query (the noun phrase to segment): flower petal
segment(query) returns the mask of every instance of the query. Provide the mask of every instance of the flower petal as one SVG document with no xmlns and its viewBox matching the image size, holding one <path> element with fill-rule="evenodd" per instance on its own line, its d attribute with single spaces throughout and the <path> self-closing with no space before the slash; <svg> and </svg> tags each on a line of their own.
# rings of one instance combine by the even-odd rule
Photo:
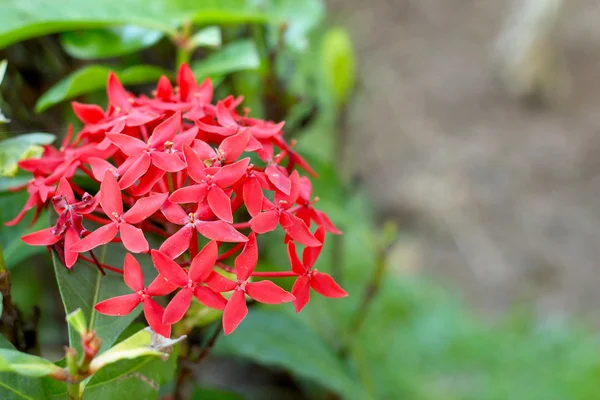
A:
<svg viewBox="0 0 600 400">
<path fill-rule="evenodd" d="M 169 303 L 165 309 L 163 319 L 163 323 L 170 325 L 175 323 L 182 319 L 188 309 L 189 309 L 193 295 L 193 291 L 189 287 L 185 287 L 177 293 Z"/>
<path fill-rule="evenodd" d="M 257 178 L 250 177 L 244 181 L 243 188 L 243 199 L 247 209 L 248 213 L 253 217 L 260 213 L 262 208 L 263 192 L 260 183 Z"/>
<path fill-rule="evenodd" d="M 198 301 L 208 307 L 220 310 L 224 310 L 227 304 L 227 300 L 220 294 L 215 292 L 209 288 L 205 286 L 198 285 L 194 290 L 194 295 Z"/>
<path fill-rule="evenodd" d="M 286 233 L 292 237 L 296 241 L 306 246 L 322 246 L 322 243 L 313 236 L 309 229 L 303 221 L 299 218 L 290 214 L 284 212 L 281 216 L 281 222 L 282 226 Z"/>
<path fill-rule="evenodd" d="M 208 192 L 207 197 L 208 203 L 211 209 L 218 218 L 226 222 L 231 223 L 233 222 L 233 217 L 230 198 L 219 186 L 213 186 Z"/>
<path fill-rule="evenodd" d="M 146 290 L 147 294 L 151 296 L 164 296 L 171 293 L 179 287 L 171 283 L 165 278 L 159 274 L 151 283 Z"/>
<path fill-rule="evenodd" d="M 227 163 L 231 163 L 238 159 L 243 152 L 247 145 L 249 141 L 250 137 L 250 130 L 244 129 L 238 133 L 234 135 L 230 136 L 223 140 L 219 147 L 219 151 L 222 158 L 223 157 Z"/>
<path fill-rule="evenodd" d="M 123 219 L 129 223 L 136 224 L 145 220 L 151 216 L 161 208 L 167 198 L 168 194 L 166 193 L 162 193 L 160 194 L 154 195 L 140 199 L 123 215 Z"/>
<path fill-rule="evenodd" d="M 162 148 L 165 142 L 172 142 L 175 136 L 180 129 L 182 120 L 181 117 L 181 112 L 177 110 L 173 115 L 162 122 L 155 128 L 153 132 L 148 141 L 154 148 Z"/>
<path fill-rule="evenodd" d="M 164 171 L 169 172 L 176 172 L 180 171 L 186 167 L 186 163 L 181 160 L 177 154 L 155 151 L 150 153 L 152 162 L 155 166 Z"/>
<path fill-rule="evenodd" d="M 72 189 L 68 181 L 65 177 L 62 177 L 59 182 L 55 195 L 57 195 L 64 196 L 69 204 L 73 204 L 76 202 L 74 194 Z"/>
<path fill-rule="evenodd" d="M 126 295 L 114 297 L 100 302 L 94 306 L 95 310 L 102 314 L 106 315 L 115 316 L 121 316 L 129 314 L 134 309 L 139 305 L 141 301 L 141 297 L 136 293 Z"/>
<path fill-rule="evenodd" d="M 75 101 L 71 103 L 73 111 L 80 121 L 81 121 L 85 124 L 95 124 L 104 119 L 104 112 L 100 106 L 93 104 L 84 104 Z"/>
<path fill-rule="evenodd" d="M 186 163 L 187 163 L 187 169 L 190 176 L 195 182 L 200 183 L 204 182 L 206 178 L 206 174 L 205 171 L 206 167 L 202 160 L 198 156 L 195 152 L 189 145 L 185 144 L 183 147 L 183 151 Z"/>
<path fill-rule="evenodd" d="M 157 85 L 156 92 L 156 98 L 166 101 L 170 100 L 173 94 L 173 88 L 168 78 L 164 75 L 162 75 L 159 80 Z"/>
<path fill-rule="evenodd" d="M 248 241 L 245 245 L 241 253 L 236 257 L 235 262 L 236 273 L 238 280 L 243 281 L 247 280 L 250 276 L 256 267 L 258 260 L 258 250 L 256 238 L 256 235 L 253 231 L 248 237 Z"/>
<path fill-rule="evenodd" d="M 62 235 L 57 236 L 52 233 L 55 229 L 55 227 L 52 227 L 44 229 L 24 235 L 21 239 L 24 242 L 29 245 L 36 246 L 47 246 L 52 245 L 59 241 L 62 237 Z"/>
<path fill-rule="evenodd" d="M 288 255 L 291 265 L 292 271 L 299 275 L 304 275 L 307 269 L 304 265 L 300 260 L 297 254 L 295 242 L 291 241 L 288 244 Z"/>
<path fill-rule="evenodd" d="M 145 238 L 142 230 L 131 225 L 127 223 L 121 223 L 119 227 L 120 235 L 123 245 L 126 249 L 134 253 L 139 253 L 146 252 L 150 249 L 148 243 Z"/>
<path fill-rule="evenodd" d="M 206 184 L 202 183 L 197 185 L 187 186 L 179 189 L 173 192 L 169 198 L 170 201 L 176 203 L 197 203 L 202 201 L 206 196 L 208 190 Z"/>
<path fill-rule="evenodd" d="M 235 243 L 242 242 L 246 242 L 248 239 L 229 224 L 223 221 L 198 221 L 196 224 L 196 228 L 199 233 L 208 239 L 215 240 L 222 242 L 231 242 Z"/>
<path fill-rule="evenodd" d="M 124 280 L 126 284 L 132 291 L 136 292 L 140 291 L 144 289 L 144 277 L 140 266 L 137 260 L 128 252 L 125 257 L 124 264 Z"/>
<path fill-rule="evenodd" d="M 189 218 L 188 214 L 184 211 L 182 207 L 175 203 L 167 199 L 164 203 L 161 208 L 162 213 L 168 221 L 174 224 L 179 225 L 185 225 Z"/>
<path fill-rule="evenodd" d="M 110 242 L 116 235 L 119 229 L 116 223 L 111 223 L 97 229 L 70 247 L 70 251 L 81 252 L 85 252 Z"/>
<path fill-rule="evenodd" d="M 193 234 L 193 227 L 190 225 L 183 227 L 164 241 L 159 250 L 171 258 L 174 259 L 178 257 L 186 251 L 190 246 L 191 241 Z"/>
<path fill-rule="evenodd" d="M 304 248 L 303 255 L 303 262 L 307 269 L 309 269 L 313 267 L 321 252 L 325 239 L 325 228 L 321 226 L 315 232 L 314 236 L 318 241 L 322 243 L 320 246 L 314 246 L 312 247 L 308 246 Z"/>
<path fill-rule="evenodd" d="M 171 283 L 182 287 L 186 286 L 188 282 L 188 276 L 186 272 L 174 261 L 165 254 L 160 251 L 152 250 L 151 255 L 154 265 L 160 274 L 165 278 Z"/>
<path fill-rule="evenodd" d="M 121 191 L 114 175 L 108 171 L 106 171 L 100 187 L 100 203 L 104 211 L 108 217 L 114 220 L 116 219 L 115 214 L 120 217 L 123 213 Z"/>
<path fill-rule="evenodd" d="M 186 101 L 191 90 L 197 87 L 197 82 L 195 78 L 193 73 L 190 68 L 185 62 L 180 67 L 178 73 L 177 80 L 177 84 L 179 88 L 179 93 L 181 101 Z"/>
<path fill-rule="evenodd" d="M 165 337 L 169 338 L 171 333 L 171 327 L 167 325 L 162 322 L 165 310 L 157 303 L 151 298 L 146 298 L 143 302 L 144 315 L 149 325 L 153 331 Z"/>
<path fill-rule="evenodd" d="M 216 263 L 218 255 L 218 247 L 216 241 L 210 241 L 193 259 L 188 273 L 189 279 L 197 283 L 204 282 L 210 275 Z"/>
<path fill-rule="evenodd" d="M 349 294 L 341 288 L 334 280 L 329 274 L 323 273 L 315 271 L 312 276 L 310 280 L 310 284 L 313 289 L 320 294 L 326 297 L 333 298 L 338 298 L 345 297 Z"/>
<path fill-rule="evenodd" d="M 224 127 L 237 127 L 238 124 L 234 117 L 233 113 L 227 107 L 223 101 L 218 101 L 216 108 L 216 114 L 217 120 L 220 125 Z"/>
<path fill-rule="evenodd" d="M 149 192 L 154 186 L 163 176 L 165 172 L 151 164 L 148 170 L 139 180 L 139 184 L 133 189 L 133 196 L 141 196 Z"/>
<path fill-rule="evenodd" d="M 138 156 L 142 154 L 145 150 L 147 148 L 147 144 L 142 141 L 141 140 L 128 135 L 112 133 L 107 133 L 106 136 L 109 140 L 123 151 L 126 155 L 131 156 Z"/>
<path fill-rule="evenodd" d="M 128 188 L 132 185 L 146 173 L 150 167 L 151 161 L 150 157 L 148 153 L 144 153 L 137 157 L 132 164 L 126 171 L 123 175 L 119 182 L 120 189 L 124 189 Z"/>
<path fill-rule="evenodd" d="M 107 93 L 110 106 L 117 107 L 127 110 L 131 107 L 129 100 L 130 96 L 118 79 L 114 72 L 110 72 L 108 79 L 107 88 Z"/>
<path fill-rule="evenodd" d="M 295 297 L 294 304 L 296 312 L 300 312 L 308 302 L 310 299 L 310 279 L 305 275 L 300 275 L 296 280 L 292 288 L 292 293 Z"/>
<path fill-rule="evenodd" d="M 270 181 L 275 187 L 286 195 L 290 195 L 291 186 L 291 182 L 284 170 L 275 165 L 268 165 L 265 169 L 265 173 Z"/>
<path fill-rule="evenodd" d="M 227 165 L 219 169 L 215 175 L 213 180 L 219 187 L 224 188 L 232 185 L 241 179 L 245 174 L 247 170 L 250 160 L 249 156 L 236 162 L 232 164 Z"/>
<path fill-rule="evenodd" d="M 244 291 L 236 290 L 228 302 L 224 310 L 222 323 L 223 323 L 224 334 L 227 335 L 231 334 L 248 314 L 248 309 L 246 303 Z"/>
<path fill-rule="evenodd" d="M 114 175 L 118 169 L 112 165 L 112 164 L 105 160 L 97 157 L 89 157 L 88 162 L 92 168 L 92 172 L 95 179 L 100 182 L 102 181 L 104 177 L 106 172 L 109 171 Z"/>
<path fill-rule="evenodd" d="M 265 280 L 257 282 L 249 282 L 246 287 L 246 292 L 249 296 L 257 301 L 268 304 L 278 304 L 293 301 L 295 296 L 270 281 Z"/>
<path fill-rule="evenodd" d="M 279 222 L 279 214 L 277 210 L 270 210 L 265 212 L 260 213 L 252 218 L 249 223 L 252 230 L 257 233 L 261 234 L 275 230 Z"/>
<path fill-rule="evenodd" d="M 227 292 L 235 289 L 238 285 L 238 283 L 228 279 L 222 275 L 216 272 L 213 272 L 206 281 L 207 286 L 216 292 Z"/>
<path fill-rule="evenodd" d="M 71 250 L 71 246 L 79 240 L 80 238 L 79 234 L 72 228 L 68 228 L 65 235 L 64 240 L 65 238 L 64 247 L 64 256 L 65 266 L 70 270 L 76 262 L 78 258 L 79 253 Z"/>
</svg>

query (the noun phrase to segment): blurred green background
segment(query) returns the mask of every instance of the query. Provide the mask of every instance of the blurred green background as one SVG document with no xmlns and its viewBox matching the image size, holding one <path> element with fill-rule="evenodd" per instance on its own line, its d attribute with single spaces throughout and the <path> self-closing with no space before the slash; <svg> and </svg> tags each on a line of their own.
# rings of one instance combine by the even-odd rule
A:
<svg viewBox="0 0 600 400">
<path fill-rule="evenodd" d="M 197 78 L 212 77 L 217 86 L 217 98 L 230 93 L 243 94 L 252 116 L 286 122 L 286 136 L 298 139 L 297 148 L 321 175 L 314 183 L 320 206 L 344 232 L 343 236 L 329 240 L 317 267 L 335 276 L 351 296 L 336 301 L 315 296 L 303 312 L 297 316 L 291 307 L 252 306 L 249 316 L 234 335 L 219 340 L 213 354 L 192 369 L 192 378 L 186 393 L 193 399 L 408 399 L 423 400 L 474 399 L 600 399 L 600 342 L 583 316 L 554 317 L 537 313 L 531 302 L 519 302 L 491 316 L 469 303 L 458 286 L 414 268 L 415 236 L 410 220 L 370 205 L 375 193 L 349 177 L 364 163 L 360 155 L 352 158 L 352 172 L 343 161 L 348 131 L 358 119 L 366 127 L 373 115 L 353 103 L 354 95 L 374 71 L 362 68 L 351 38 L 357 36 L 336 13 L 328 15 L 321 0 L 210 1 L 72 0 L 0 0 L 0 58 L 9 61 L 2 87 L 2 113 L 11 121 L 1 126 L 3 140 L 31 132 L 46 132 L 62 137 L 68 123 L 76 124 L 68 100 L 105 103 L 104 87 L 109 70 L 116 70 L 123 83 L 135 93 L 149 92 L 162 73 L 172 78 L 179 62 L 189 62 Z M 45 226 L 43 218 L 29 229 L 26 221 L 14 228 L 0 226 L 0 242 L 13 278 L 13 299 L 26 317 L 39 318 L 41 354 L 57 360 L 66 341 L 66 325 L 50 259 L 45 249 L 25 246 L 18 238 L 27 230 Z M 261 261 L 265 269 L 287 269 L 288 261 L 278 233 L 271 236 L 273 243 Z M 26 193 L 0 193 L 1 221 L 10 220 L 23 205 Z M 362 180 L 383 174 L 394 176 L 396 170 L 384 164 L 376 168 L 365 164 Z M 0 155 L 3 165 L 27 149 L 4 142 Z M 1 190 L 28 178 L 19 173 L 0 179 Z M 199 340 L 205 340 L 213 325 L 197 327 Z M 384 98 L 390 88 L 382 86 L 379 90 Z M 360 134 L 367 138 L 373 133 L 366 130 Z"/>
</svg>

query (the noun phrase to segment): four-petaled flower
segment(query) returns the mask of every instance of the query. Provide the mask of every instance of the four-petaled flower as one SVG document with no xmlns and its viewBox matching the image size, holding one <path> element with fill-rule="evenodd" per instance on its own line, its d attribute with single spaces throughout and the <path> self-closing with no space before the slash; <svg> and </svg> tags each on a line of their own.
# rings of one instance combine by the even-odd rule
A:
<svg viewBox="0 0 600 400">
<path fill-rule="evenodd" d="M 256 236 L 253 232 L 248 238 L 249 239 L 242 251 L 235 260 L 236 281 L 232 281 L 217 273 L 211 274 L 207 282 L 208 286 L 215 291 L 220 292 L 234 291 L 224 310 L 223 319 L 224 334 L 228 335 L 233 332 L 246 316 L 248 312 L 245 296 L 247 295 L 256 301 L 268 304 L 279 304 L 285 302 L 289 302 L 294 300 L 294 296 L 273 283 L 267 280 L 255 282 L 248 281 L 254 271 L 258 260 L 258 250 Z"/>
<path fill-rule="evenodd" d="M 221 310 L 225 308 L 227 302 L 223 296 L 215 292 L 203 284 L 212 273 L 214 267 L 218 256 L 218 247 L 215 241 L 210 241 L 192 260 L 190 268 L 188 272 L 184 270 L 168 256 L 160 251 L 152 250 L 152 256 L 153 262 L 160 274 L 166 278 L 169 282 L 182 289 L 175 295 L 166 308 L 163 319 L 163 323 L 170 325 L 180 320 L 184 315 L 190 306 L 193 295 L 201 303 L 209 307 Z"/>
<path fill-rule="evenodd" d="M 145 317 L 148 323 L 153 330 L 162 336 L 169 337 L 171 329 L 170 326 L 162 323 L 164 310 L 152 297 L 157 296 L 163 296 L 169 294 L 177 288 L 169 282 L 159 274 L 150 285 L 146 288 L 144 284 L 144 278 L 142 270 L 138 262 L 129 252 L 125 257 L 124 264 L 124 280 L 126 284 L 134 293 L 119 296 L 107 299 L 98 303 L 94 307 L 99 313 L 112 316 L 120 316 L 127 315 L 141 303 L 143 304 L 143 309 Z"/>
<path fill-rule="evenodd" d="M 307 304 L 310 298 L 310 290 L 311 288 L 325 297 L 336 298 L 346 297 L 347 293 L 338 285 L 330 275 L 317 271 L 313 267 L 322 249 L 322 246 L 314 247 L 306 247 L 303 252 L 302 263 L 298 257 L 295 243 L 291 240 L 288 244 L 288 253 L 293 273 L 298 275 L 291 292 L 295 296 L 294 305 L 298 313 Z M 321 225 L 314 234 L 320 241 L 324 242 L 325 238 L 325 228 Z"/>
<path fill-rule="evenodd" d="M 166 193 L 158 194 L 139 199 L 127 212 L 123 213 L 123 207 L 121 191 L 115 177 L 110 171 L 106 171 L 104 179 L 101 184 L 99 194 L 101 207 L 111 221 L 88 235 L 71 247 L 71 251 L 82 252 L 87 251 L 110 242 L 119 233 L 124 246 L 128 250 L 134 253 L 146 252 L 150 249 L 141 229 L 132 226 L 146 219 L 160 209 L 167 197 Z"/>
</svg>

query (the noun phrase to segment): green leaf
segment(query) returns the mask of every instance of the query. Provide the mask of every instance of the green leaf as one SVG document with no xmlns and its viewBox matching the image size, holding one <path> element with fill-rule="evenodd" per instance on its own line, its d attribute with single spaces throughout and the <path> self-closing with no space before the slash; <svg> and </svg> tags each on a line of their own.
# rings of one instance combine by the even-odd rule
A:
<svg viewBox="0 0 600 400">
<path fill-rule="evenodd" d="M 254 308 L 234 333 L 221 339 L 217 344 L 215 350 L 222 353 L 245 356 L 256 362 L 285 368 L 297 375 L 317 382 L 323 386 L 333 390 L 348 399 L 360 399 L 364 400 L 370 398 L 349 374 L 344 365 L 336 356 L 332 347 L 323 341 L 320 337 L 298 318 L 273 309 L 265 310 Z"/>
<path fill-rule="evenodd" d="M 33 400 L 43 399 L 47 397 L 45 396 L 41 379 L 22 375 L 12 372 L 0 372 L 0 398 L 3 400 L 22 400 L 24 399 Z M 0 335 L 0 348 L 5 349 L 14 350 L 13 346 L 4 336 Z"/>
<path fill-rule="evenodd" d="M 62 0 L 58 1 L 38 0 L 17 1 L 2 0 L 0 19 L 0 49 L 13 43 L 38 36 L 67 31 L 123 25 L 134 25 L 157 30 L 173 36 L 177 33 L 176 27 L 187 20 L 199 24 L 223 24 L 257 22 L 265 22 L 270 18 L 245 0 L 157 0 L 150 2 L 146 0 L 106 0 L 89 2 L 78 0 Z"/>
<path fill-rule="evenodd" d="M 63 101 L 68 100 L 80 95 L 104 89 L 106 85 L 107 78 L 109 74 L 115 68 L 97 65 L 91 65 L 76 71 L 59 82 L 52 87 L 41 96 L 36 104 L 36 112 L 42 112 L 50 107 Z M 170 72 L 157 67 L 144 65 L 130 67 L 121 71 L 114 71 L 123 84 L 138 84 L 157 81 L 161 75 L 170 75 Z"/>
<path fill-rule="evenodd" d="M 46 133 L 29 133 L 2 140 L 0 140 L 0 176 L 7 176 L 12 177 L 17 173 L 18 169 L 17 162 L 22 159 L 39 157 L 44 149 L 40 145 L 52 143 L 55 139 L 54 135 Z"/>
<path fill-rule="evenodd" d="M 21 241 L 21 236 L 28 233 L 48 227 L 46 213 L 44 212 L 33 226 L 29 227 L 29 222 L 34 211 L 30 211 L 29 217 L 26 216 L 23 221 L 15 226 L 5 226 L 3 222 L 0 225 L 0 241 L 2 245 L 6 266 L 10 269 L 14 267 L 20 262 L 30 256 L 41 253 L 46 252 L 45 246 L 30 246 Z M 0 196 L 0 221 L 4 222 L 13 219 L 18 213 L 25 203 L 28 196 L 26 191 L 11 193 L 2 193 Z"/>
<path fill-rule="evenodd" d="M 12 349 L 0 349 L 0 372 L 14 372 L 23 375 L 33 377 L 40 377 L 62 372 L 62 368 L 43 358 L 28 354 Z"/>
<path fill-rule="evenodd" d="M 87 331 L 87 324 L 83 312 L 80 307 L 76 309 L 76 310 L 70 313 L 66 316 L 66 320 L 70 327 L 76 331 L 80 335 L 84 335 Z"/>
<path fill-rule="evenodd" d="M 241 40 L 225 46 L 219 51 L 198 62 L 194 62 L 191 67 L 197 79 L 201 80 L 207 77 L 211 77 L 225 75 L 233 72 L 245 70 L 253 70 L 258 68 L 260 64 L 260 58 L 255 45 L 251 40 Z"/>
<path fill-rule="evenodd" d="M 111 400 L 123 398 L 125 393 L 135 394 L 135 399 L 151 400 L 158 398 L 160 387 L 173 379 L 177 364 L 178 354 L 177 348 L 165 362 L 159 357 L 148 356 L 129 360 L 123 360 L 108 366 L 98 371 L 86 385 L 84 389 L 83 400 Z"/>
<path fill-rule="evenodd" d="M 90 366 L 90 370 L 95 372 L 108 365 L 124 359 L 133 359 L 145 356 L 151 356 L 168 357 L 168 354 L 162 352 L 152 346 L 153 342 L 152 338 L 155 333 L 149 328 L 145 328 L 121 342 L 94 359 Z"/>
<path fill-rule="evenodd" d="M 216 26 L 211 26 L 200 30 L 193 34 L 190 40 L 193 48 L 202 47 L 220 47 L 222 43 L 222 37 L 220 28 Z"/>
<path fill-rule="evenodd" d="M 340 28 L 332 28 L 324 35 L 321 47 L 321 54 L 325 79 L 334 99 L 336 105 L 343 105 L 347 102 L 355 84 L 356 76 L 356 64 L 353 46 L 350 38 L 347 32 Z"/>
<path fill-rule="evenodd" d="M 98 59 L 116 57 L 139 51 L 152 46 L 164 37 L 164 33 L 156 30 L 127 25 L 126 26 L 104 29 L 95 29 L 80 31 L 66 32 L 61 35 L 61 43 L 66 52 L 74 58 L 83 59 Z"/>
<path fill-rule="evenodd" d="M 192 400 L 241 400 L 245 399 L 241 395 L 234 393 L 217 389 L 203 387 L 195 389 L 195 390 L 192 396 Z"/>
<path fill-rule="evenodd" d="M 101 351 L 108 349 L 115 342 L 119 335 L 141 312 L 141 305 L 127 315 L 119 317 L 113 317 L 100 314 L 95 311 L 93 307 L 100 301 L 113 297 L 131 292 L 124 282 L 122 276 L 108 271 L 106 276 L 102 275 L 93 264 L 78 261 L 70 271 L 61 263 L 57 256 L 53 253 L 54 268 L 65 311 L 68 314 L 80 307 L 88 323 L 87 329 L 96 331 L 97 336 L 103 341 Z M 111 264 L 116 265 L 123 265 L 124 251 L 121 246 L 115 246 L 112 250 L 105 249 L 106 254 L 111 254 L 113 260 L 121 260 Z M 81 346 L 79 336 L 73 327 L 69 326 L 69 339 L 70 346 L 80 350 Z"/>
<path fill-rule="evenodd" d="M 253 0 L 263 6 L 265 11 L 270 17 L 272 21 L 279 21 L 279 24 L 273 24 L 271 31 L 272 40 L 276 43 L 280 35 L 281 30 L 279 25 L 285 23 L 286 28 L 284 35 L 284 39 L 287 45 L 296 50 L 304 50 L 308 45 L 307 35 L 313 29 L 324 19 L 325 13 L 325 6 L 323 0 L 305 0 L 301 1 L 295 0 Z"/>
<path fill-rule="evenodd" d="M 7 66 L 7 60 L 2 60 L 0 63 L 0 84 L 1 84 L 4 78 L 6 72 Z M 0 110 L 0 123 L 6 123 L 11 122 L 4 115 Z"/>
</svg>

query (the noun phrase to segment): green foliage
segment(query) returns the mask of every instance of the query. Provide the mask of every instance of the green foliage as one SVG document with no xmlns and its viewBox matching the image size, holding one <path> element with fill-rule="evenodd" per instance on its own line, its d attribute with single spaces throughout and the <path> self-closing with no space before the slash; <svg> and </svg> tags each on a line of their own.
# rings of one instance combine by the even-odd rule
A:
<svg viewBox="0 0 600 400">
<path fill-rule="evenodd" d="M 0 140 L 0 176 L 5 176 L 12 177 L 17 173 L 18 169 L 17 162 L 22 159 L 38 157 L 43 151 L 41 145 L 52 143 L 55 139 L 54 135 L 46 133 L 29 133 L 2 140 Z"/>
<path fill-rule="evenodd" d="M 274 18 L 259 12 L 245 0 L 205 0 L 201 1 L 185 0 L 161 0 L 150 2 L 143 0 L 102 0 L 91 2 L 76 0 L 64 0 L 57 2 L 42 0 L 14 1 L 2 0 L 2 15 L 0 21 L 0 49 L 10 44 L 30 38 L 59 32 L 123 25 L 134 25 L 160 31 L 172 36 L 176 35 L 176 27 L 185 21 L 201 24 L 217 23 L 224 24 L 250 22 L 262 22 Z"/>
<path fill-rule="evenodd" d="M 195 75 L 198 79 L 202 79 L 206 77 L 217 77 L 239 71 L 257 69 L 260 64 L 260 59 L 255 44 L 249 40 L 241 40 L 224 46 L 221 50 L 200 61 L 192 63 L 191 67 Z"/>
<path fill-rule="evenodd" d="M 0 351 L 0 372 L 12 372 L 31 377 L 42 377 L 62 372 L 62 369 L 54 364 L 40 357 L 35 356 L 20 352 L 16 350 L 2 348 Z"/>
<path fill-rule="evenodd" d="M 66 32 L 61 35 L 61 43 L 66 52 L 74 58 L 83 59 L 98 59 L 115 57 L 132 53 L 152 46 L 164 37 L 164 33 L 160 31 L 128 25 L 120 27 L 88 30 L 71 32 Z"/>
<path fill-rule="evenodd" d="M 26 399 L 35 400 L 45 398 L 44 391 L 41 379 L 18 374 L 14 372 L 0 372 L 0 398 L 4 400 L 10 400 L 17 399 L 21 400 Z M 15 351 L 13 346 L 7 339 L 0 335 L 0 349 L 11 350 Z"/>
<path fill-rule="evenodd" d="M 328 86 L 334 100 L 337 105 L 342 105 L 346 104 L 355 84 L 356 76 L 356 70 L 354 50 L 352 43 L 347 32 L 340 28 L 333 28 L 326 32 L 321 47 L 323 67 L 323 72 Z"/>
<path fill-rule="evenodd" d="M 254 309 L 237 329 L 235 334 L 226 337 L 219 341 L 216 348 L 216 352 L 241 355 L 265 364 L 285 368 L 298 376 L 313 380 L 343 395 L 348 399 L 365 399 L 369 398 L 355 382 L 353 377 L 347 371 L 341 360 L 336 357 L 335 350 L 307 326 L 294 316 L 273 310 Z"/>
<path fill-rule="evenodd" d="M 70 327 L 80 335 L 84 335 L 87 331 L 87 324 L 83 312 L 81 308 L 77 308 L 76 310 L 66 315 L 66 320 Z"/>
<path fill-rule="evenodd" d="M 102 338 L 102 349 L 106 350 L 114 343 L 120 334 L 141 312 L 141 307 L 136 308 L 129 315 L 120 317 L 113 317 L 100 314 L 95 311 L 93 307 L 99 302 L 108 298 L 130 293 L 121 276 L 110 272 L 104 277 L 94 265 L 86 262 L 78 261 L 70 271 L 60 262 L 57 256 L 53 253 L 54 268 L 65 311 L 68 314 L 80 307 L 88 323 L 87 329 L 96 331 L 98 337 Z M 78 332 L 70 324 L 69 329 L 69 340 L 70 346 L 80 350 L 81 346 Z M 121 261 L 113 265 L 121 265 L 124 257 L 124 250 L 117 248 L 111 251 L 114 260 L 120 258 L 114 253 L 121 254 Z"/>
<path fill-rule="evenodd" d="M 161 68 L 147 65 L 139 65 L 130 67 L 119 71 L 112 67 L 97 65 L 91 65 L 82 68 L 63 79 L 51 88 L 40 97 L 36 104 L 36 112 L 40 112 L 44 111 L 50 107 L 63 101 L 71 99 L 77 96 L 105 89 L 108 76 L 111 71 L 114 71 L 123 84 L 138 84 L 157 81 L 161 75 L 171 75 L 171 73 Z"/>
<path fill-rule="evenodd" d="M 194 392 L 192 396 L 191 400 L 243 400 L 243 397 L 234 393 L 228 392 L 221 390 L 209 388 L 197 388 Z"/>
<path fill-rule="evenodd" d="M 190 41 L 192 48 L 203 47 L 211 47 L 216 48 L 221 46 L 222 42 L 222 36 L 220 28 L 216 26 L 211 26 L 200 30 L 191 36 Z"/>
</svg>

